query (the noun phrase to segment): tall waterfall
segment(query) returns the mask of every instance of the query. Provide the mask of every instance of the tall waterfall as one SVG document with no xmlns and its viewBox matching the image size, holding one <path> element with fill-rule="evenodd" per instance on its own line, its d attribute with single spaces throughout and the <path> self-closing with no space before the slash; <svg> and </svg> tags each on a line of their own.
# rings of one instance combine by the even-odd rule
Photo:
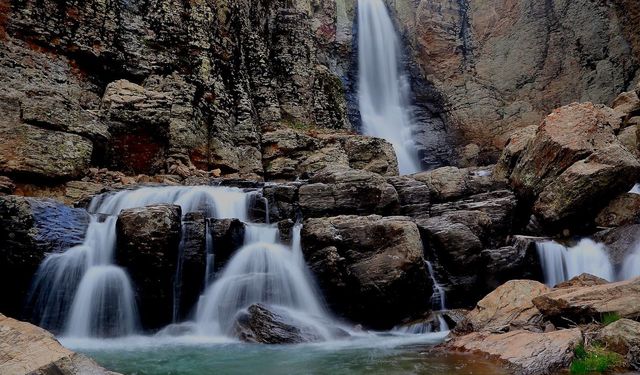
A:
<svg viewBox="0 0 640 375">
<path fill-rule="evenodd" d="M 575 247 L 568 248 L 553 241 L 545 241 L 537 244 L 538 255 L 541 263 L 546 284 L 552 287 L 559 283 L 570 279 L 583 273 L 588 273 L 602 278 L 609 281 L 615 281 L 615 275 L 613 266 L 605 250 L 604 245 L 596 243 L 589 239 L 582 239 Z"/>
<path fill-rule="evenodd" d="M 400 174 L 408 174 L 418 172 L 420 168 L 420 162 L 416 151 L 415 144 L 412 140 L 410 110 L 408 104 L 408 84 L 401 74 L 401 69 L 399 65 L 400 44 L 386 6 L 382 0 L 358 0 L 358 45 L 359 87 L 358 91 L 359 105 L 363 128 L 365 134 L 386 139 L 392 144 L 397 156 Z"/>
</svg>

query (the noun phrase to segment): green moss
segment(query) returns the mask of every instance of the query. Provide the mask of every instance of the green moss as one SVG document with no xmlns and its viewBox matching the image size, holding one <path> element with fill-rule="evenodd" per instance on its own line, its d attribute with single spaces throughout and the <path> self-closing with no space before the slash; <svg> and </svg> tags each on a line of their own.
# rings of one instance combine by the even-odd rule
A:
<svg viewBox="0 0 640 375">
<path fill-rule="evenodd" d="M 596 372 L 603 372 L 608 371 L 622 365 L 625 362 L 621 355 L 618 354 L 597 346 L 586 348 L 582 345 L 580 345 L 574 349 L 575 356 L 570 368 L 570 372 L 573 374 L 584 374 Z"/>
<path fill-rule="evenodd" d="M 610 324 L 621 319 L 620 315 L 618 313 L 614 312 L 610 312 L 610 313 L 604 313 L 601 319 L 602 322 L 605 326 Z"/>
</svg>

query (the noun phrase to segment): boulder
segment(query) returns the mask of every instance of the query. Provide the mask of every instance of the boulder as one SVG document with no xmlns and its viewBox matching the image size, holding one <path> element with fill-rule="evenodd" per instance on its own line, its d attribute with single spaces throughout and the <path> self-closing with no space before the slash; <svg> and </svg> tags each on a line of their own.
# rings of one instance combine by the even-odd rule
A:
<svg viewBox="0 0 640 375">
<path fill-rule="evenodd" d="M 628 319 L 620 319 L 604 327 L 596 336 L 596 340 L 605 345 L 607 349 L 618 353 L 624 356 L 631 367 L 640 371 L 640 322 Z"/>
<path fill-rule="evenodd" d="M 543 318 L 541 312 L 532 304 L 532 299 L 545 293 L 549 292 L 549 288 L 543 284 L 532 280 L 511 280 L 500 286 L 477 303 L 476 307 L 467 314 L 466 319 L 469 328 L 474 331 L 488 331 L 492 332 L 503 331 L 510 331 L 516 329 L 540 329 Z"/>
<path fill-rule="evenodd" d="M 385 178 L 375 173 L 365 171 L 339 167 L 328 168 L 317 174 L 310 179 L 310 184 L 301 186 L 299 190 L 299 197 L 300 207 L 304 216 L 309 217 L 327 216 L 341 214 L 356 214 L 360 215 L 373 214 L 387 214 L 395 212 L 398 208 L 399 202 L 398 194 L 392 185 L 386 182 Z"/>
<path fill-rule="evenodd" d="M 579 104 L 575 103 L 557 109 L 540 124 L 533 139 L 529 141 L 525 149 L 514 163 L 513 171 L 509 176 L 511 184 L 522 199 L 533 202 L 533 212 L 544 225 L 556 228 L 562 225 L 579 225 L 584 223 L 584 214 L 593 215 L 612 198 L 630 189 L 640 172 L 640 163 L 632 153 L 625 149 L 614 133 L 620 128 L 620 120 L 615 111 L 607 107 L 587 103 Z"/>
<path fill-rule="evenodd" d="M 94 361 L 83 355 L 72 352 L 61 345 L 52 334 L 43 329 L 28 323 L 19 321 L 0 314 L 0 372 L 4 375 L 24 375 L 28 374 L 39 375 L 51 374 L 62 375 L 118 375 L 101 367 Z"/>
<path fill-rule="evenodd" d="M 82 175 L 88 168 L 91 161 L 93 146 L 91 141 L 79 135 L 52 130 L 43 129 L 32 125 L 20 124 L 12 126 L 0 123 L 0 139 L 4 140 L 0 144 L 0 173 L 23 178 L 37 178 L 53 180 L 70 179 Z"/>
<path fill-rule="evenodd" d="M 268 213 L 271 221 L 279 221 L 287 219 L 295 220 L 298 212 L 298 192 L 299 184 L 291 183 L 286 184 L 280 184 L 268 185 L 263 188 L 262 196 L 267 199 L 269 211 Z"/>
<path fill-rule="evenodd" d="M 237 219 L 214 219 L 210 218 L 207 222 L 208 228 L 212 243 L 211 246 L 214 253 L 214 263 L 213 272 L 217 272 L 221 270 L 236 251 L 243 246 L 245 235 L 245 224 L 241 221 Z"/>
<path fill-rule="evenodd" d="M 116 260 L 118 264 L 126 268 L 135 286 L 140 314 L 144 329 L 151 329 L 159 328 L 171 322 L 173 311 L 173 280 L 175 276 L 181 233 L 181 207 L 176 205 L 153 205 L 140 208 L 135 208 L 122 210 L 116 222 L 117 240 Z"/>
<path fill-rule="evenodd" d="M 10 195 L 11 193 L 12 195 L 15 190 L 15 186 L 12 180 L 8 177 L 4 176 L 0 176 L 0 195 L 4 195 L 5 194 Z"/>
<path fill-rule="evenodd" d="M 521 279 L 541 280 L 543 277 L 535 243 L 522 236 L 515 236 L 512 245 L 505 246 L 495 249 L 486 249 L 481 252 L 481 262 L 483 266 L 482 278 L 488 289 L 492 290 L 508 280 Z"/>
<path fill-rule="evenodd" d="M 0 196 L 0 281 L 12 288 L 5 288 L 3 296 L 0 300 L 0 310 L 5 313 L 9 313 L 18 316 L 23 313 L 23 309 L 33 276 L 47 254 L 61 252 L 71 247 L 82 243 L 90 220 L 88 213 L 82 209 L 77 209 L 66 206 L 53 200 L 10 196 Z"/>
<path fill-rule="evenodd" d="M 596 225 L 603 227 L 617 227 L 626 225 L 637 224 L 640 219 L 640 194 L 628 193 L 623 193 L 611 201 L 609 203 L 606 207 L 602 209 L 596 217 L 595 220 Z"/>
<path fill-rule="evenodd" d="M 563 318 L 578 322 L 582 321 L 588 322 L 594 319 L 599 320 L 603 314 L 614 313 L 624 317 L 634 318 L 640 315 L 640 278 L 636 279 L 600 285 L 571 287 L 569 288 L 557 289 L 534 298 L 533 303 L 542 313 L 545 317 L 556 322 L 562 322 Z"/>
<path fill-rule="evenodd" d="M 587 273 L 583 273 L 568 280 L 560 283 L 554 286 L 554 289 L 561 289 L 579 287 L 583 287 L 599 285 L 603 285 L 608 283 L 608 281 L 599 277 Z"/>
<path fill-rule="evenodd" d="M 421 314 L 430 307 L 429 299 L 432 293 L 432 288 L 423 259 L 422 242 L 416 224 L 404 217 L 383 217 L 373 216 L 342 216 L 326 218 L 313 218 L 305 220 L 302 232 L 302 242 L 305 258 L 310 268 L 315 275 L 332 310 L 351 320 L 379 329 L 389 329 L 405 318 Z"/>
<path fill-rule="evenodd" d="M 467 351 L 486 355 L 504 362 L 514 373 L 526 375 L 542 375 L 551 373 L 568 367 L 574 357 L 574 349 L 584 341 L 580 329 L 576 328 L 545 333 L 539 333 L 522 330 L 516 330 L 501 334 L 486 332 L 477 332 L 455 338 L 446 344 L 447 348 L 462 351 Z"/>
<path fill-rule="evenodd" d="M 244 312 L 239 313 L 234 326 L 235 334 L 240 340 L 253 343 L 274 344 L 291 344 L 320 341 L 322 337 L 313 327 L 304 325 L 288 316 L 286 312 L 260 304 L 253 304 Z"/>
<path fill-rule="evenodd" d="M 488 191 L 504 189 L 506 185 L 505 181 L 495 180 L 492 176 L 494 166 L 465 168 L 459 168 L 450 166 L 435 169 L 430 171 L 417 173 L 410 177 L 425 184 L 429 187 L 434 202 L 442 202 L 449 201 Z"/>
<path fill-rule="evenodd" d="M 387 182 L 391 184 L 394 187 L 398 194 L 400 207 L 400 214 L 416 218 L 425 218 L 429 217 L 430 203 L 430 189 L 426 184 L 408 176 L 397 176 L 387 178 Z"/>
<path fill-rule="evenodd" d="M 507 142 L 498 161 L 494 170 L 494 178 L 501 180 L 506 180 L 511 174 L 519 158 L 526 149 L 528 144 L 535 136 L 538 127 L 534 125 L 519 129 L 512 133 Z"/>
<path fill-rule="evenodd" d="M 181 320 L 188 317 L 190 311 L 196 304 L 204 288 L 205 272 L 207 258 L 206 249 L 205 221 L 206 221 L 204 212 L 198 211 L 185 214 L 182 219 L 182 225 L 178 259 L 178 272 L 181 276 L 176 281 L 174 291 L 174 297 L 178 302 L 177 319 Z"/>
</svg>

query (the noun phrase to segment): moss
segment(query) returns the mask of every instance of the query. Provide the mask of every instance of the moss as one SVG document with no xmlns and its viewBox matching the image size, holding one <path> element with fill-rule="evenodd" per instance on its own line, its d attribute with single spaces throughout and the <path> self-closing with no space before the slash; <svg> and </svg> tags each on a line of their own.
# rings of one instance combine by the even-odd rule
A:
<svg viewBox="0 0 640 375">
<path fill-rule="evenodd" d="M 611 313 L 606 313 L 602 315 L 601 320 L 602 322 L 605 326 L 615 322 L 621 319 L 620 315 L 618 313 L 614 312 L 609 312 Z"/>
<path fill-rule="evenodd" d="M 595 372 L 603 372 L 611 370 L 624 364 L 624 360 L 621 355 L 607 350 L 601 347 L 597 346 L 586 348 L 582 345 L 580 345 L 574 349 L 575 356 L 570 368 L 570 372 L 573 374 L 583 374 Z"/>
</svg>

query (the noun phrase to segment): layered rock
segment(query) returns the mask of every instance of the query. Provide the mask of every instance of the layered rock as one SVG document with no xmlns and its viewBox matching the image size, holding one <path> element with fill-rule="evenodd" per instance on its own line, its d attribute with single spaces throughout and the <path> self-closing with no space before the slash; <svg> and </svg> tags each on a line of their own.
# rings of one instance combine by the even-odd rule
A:
<svg viewBox="0 0 640 375">
<path fill-rule="evenodd" d="M 119 265 L 125 267 L 135 286 L 140 315 L 147 329 L 159 328 L 171 322 L 172 314 L 173 279 L 176 271 L 176 264 L 181 233 L 181 210 L 179 206 L 169 205 L 154 205 L 141 208 L 126 209 L 121 212 L 116 223 L 117 243 L 116 260 Z"/>
<path fill-rule="evenodd" d="M 329 218 L 306 219 L 301 236 L 305 257 L 332 309 L 351 320 L 377 328 L 390 328 L 405 318 L 422 313 L 429 308 L 429 298 L 432 292 L 422 256 L 422 244 L 417 226 L 407 218 L 399 217 L 359 216 L 340 216 Z"/>
<path fill-rule="evenodd" d="M 43 329 L 27 323 L 18 321 L 0 314 L 0 372 L 5 375 L 46 374 L 75 375 L 93 374 L 98 375 L 117 375 L 116 373 L 105 370 L 92 360 L 80 354 L 75 353 L 65 348 L 48 332 Z"/>
</svg>

